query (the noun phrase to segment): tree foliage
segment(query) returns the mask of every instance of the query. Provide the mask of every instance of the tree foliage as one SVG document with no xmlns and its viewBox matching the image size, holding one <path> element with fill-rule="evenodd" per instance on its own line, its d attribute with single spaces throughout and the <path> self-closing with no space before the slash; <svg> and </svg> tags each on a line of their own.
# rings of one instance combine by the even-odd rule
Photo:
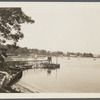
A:
<svg viewBox="0 0 100 100">
<path fill-rule="evenodd" d="M 21 24 L 26 23 L 24 22 L 29 23 L 34 23 L 34 20 L 30 19 L 32 18 L 28 16 L 24 14 L 24 13 L 21 8 L 0 8 L 0 38 L 1 36 L 0 42 L 1 44 L 6 42 L 6 40 L 13 40 L 14 45 L 17 45 L 15 44 L 19 41 L 18 40 L 23 38 L 24 36 L 22 32 L 21 31 Z"/>
</svg>

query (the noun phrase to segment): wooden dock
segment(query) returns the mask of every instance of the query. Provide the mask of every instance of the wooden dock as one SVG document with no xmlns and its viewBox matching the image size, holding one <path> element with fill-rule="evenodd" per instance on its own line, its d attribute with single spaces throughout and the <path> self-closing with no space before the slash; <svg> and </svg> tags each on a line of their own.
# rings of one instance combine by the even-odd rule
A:
<svg viewBox="0 0 100 100">
<path fill-rule="evenodd" d="M 60 64 L 48 63 L 44 63 L 40 65 L 42 65 L 42 68 L 51 69 L 53 69 L 60 68 Z"/>
<path fill-rule="evenodd" d="M 6 62 L 6 66 L 9 66 L 9 69 L 13 69 L 12 70 L 16 69 L 17 70 L 22 69 L 22 70 L 36 68 L 60 68 L 60 64 L 56 64 L 51 62 L 48 60 L 35 59 L 35 60 L 21 61 L 10 61 Z"/>
</svg>

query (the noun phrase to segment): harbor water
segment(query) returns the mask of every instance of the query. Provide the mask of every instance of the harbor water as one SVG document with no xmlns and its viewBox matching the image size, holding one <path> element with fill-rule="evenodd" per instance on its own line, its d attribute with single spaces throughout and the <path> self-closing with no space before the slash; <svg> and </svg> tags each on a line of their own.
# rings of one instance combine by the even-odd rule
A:
<svg viewBox="0 0 100 100">
<path fill-rule="evenodd" d="M 58 60 L 59 65 L 60 63 L 60 68 L 58 69 L 41 69 L 41 68 L 25 70 L 22 77 L 19 81 L 18 83 L 23 84 L 27 87 L 32 90 L 32 89 L 36 88 L 42 92 L 49 93 L 100 93 L 100 59 L 86 58 L 75 58 L 59 57 Z M 56 58 L 53 58 L 53 62 L 56 62 Z"/>
</svg>

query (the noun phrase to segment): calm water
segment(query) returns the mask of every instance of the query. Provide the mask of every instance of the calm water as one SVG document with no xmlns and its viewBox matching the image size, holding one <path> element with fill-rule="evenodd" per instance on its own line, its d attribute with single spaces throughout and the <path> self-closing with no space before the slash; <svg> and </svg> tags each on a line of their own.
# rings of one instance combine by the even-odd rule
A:
<svg viewBox="0 0 100 100">
<path fill-rule="evenodd" d="M 55 70 L 41 69 L 32 69 L 27 71 L 27 70 L 23 72 L 23 76 L 19 82 L 19 83 L 23 84 L 23 83 L 30 87 L 31 88 L 37 87 L 39 89 L 44 92 L 49 93 L 95 93 L 100 92 L 100 59 L 93 60 L 93 58 L 70 58 L 70 60 L 69 61 L 67 57 L 63 58 L 58 58 L 58 62 L 60 63 L 60 69 Z M 53 61 L 56 62 L 54 57 Z"/>
</svg>

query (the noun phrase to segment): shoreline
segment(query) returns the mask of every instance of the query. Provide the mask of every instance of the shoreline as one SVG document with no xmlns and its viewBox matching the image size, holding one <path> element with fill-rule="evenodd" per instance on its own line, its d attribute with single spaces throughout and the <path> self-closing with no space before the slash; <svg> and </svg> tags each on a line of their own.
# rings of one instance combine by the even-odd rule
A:
<svg viewBox="0 0 100 100">
<path fill-rule="evenodd" d="M 20 93 L 34 93 L 34 91 L 32 91 L 29 89 L 17 83 L 13 85 L 12 84 L 11 89 L 12 89 Z"/>
<path fill-rule="evenodd" d="M 11 85 L 10 87 L 8 86 L 8 87 L 2 87 L 2 89 L 0 89 L 2 91 L 4 90 L 5 92 L 7 91 L 11 93 L 40 93 L 41 92 L 41 89 L 38 89 L 36 86 L 33 87 L 24 82 L 19 80 L 19 81 Z M 3 82 L 1 81 L 0 85 L 1 85 L 1 83 L 4 84 L 5 81 L 3 80 Z M 2 72 L 4 74 L 4 72 Z M 2 75 L 4 77 L 4 75 Z M 8 79 L 8 77 L 7 78 Z M 7 73 L 6 73 L 7 74 Z M 7 75 L 8 76 L 8 75 Z M 1 79 L 2 80 L 2 79 Z M 7 80 L 6 80 L 7 81 Z M 43 91 L 42 92 L 43 92 Z"/>
<path fill-rule="evenodd" d="M 35 87 L 28 86 L 26 83 L 20 82 L 19 82 L 15 83 L 15 84 L 11 86 L 11 90 L 12 89 L 20 93 L 42 93 L 43 91 L 39 89 L 38 89 Z"/>
<path fill-rule="evenodd" d="M 4 75 L 3 74 L 6 74 L 3 72 L 1 74 L 2 77 L 0 79 L 1 82 L 0 82 L 0 92 L 4 91 L 3 92 L 9 92 L 9 93 L 40 93 L 41 91 L 35 87 L 28 86 L 28 84 L 26 84 L 26 83 L 19 80 L 18 82 L 15 83 L 11 86 L 10 87 L 3 87 L 2 84 L 4 84 L 5 80 L 3 80 L 4 79 Z M 7 74 L 7 73 L 6 73 Z M 8 76 L 8 75 L 7 76 Z M 8 77 L 7 77 L 8 78 Z M 7 80 L 6 81 L 7 81 Z"/>
</svg>

